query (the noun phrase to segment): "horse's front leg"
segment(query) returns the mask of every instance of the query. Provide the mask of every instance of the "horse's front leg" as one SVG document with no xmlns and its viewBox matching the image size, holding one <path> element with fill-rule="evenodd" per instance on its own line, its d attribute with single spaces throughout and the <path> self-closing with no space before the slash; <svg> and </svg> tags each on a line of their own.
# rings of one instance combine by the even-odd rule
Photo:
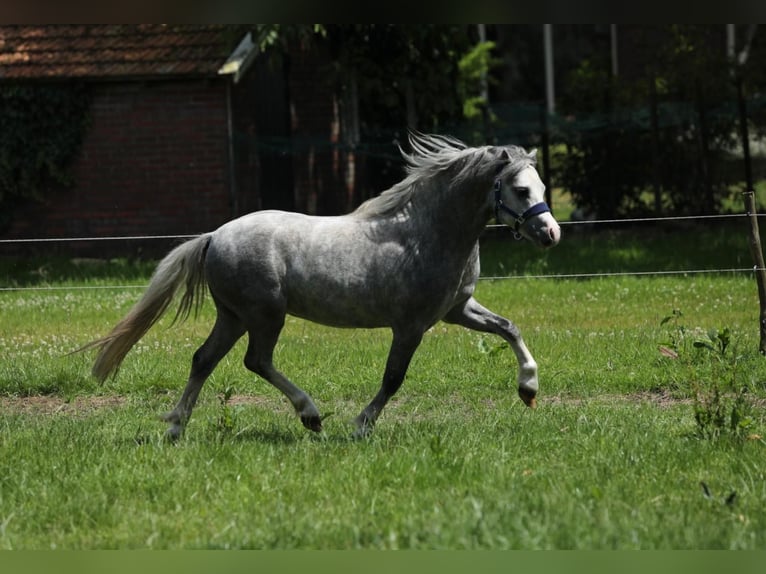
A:
<svg viewBox="0 0 766 574">
<path fill-rule="evenodd" d="M 450 323 L 458 324 L 473 330 L 497 334 L 509 343 L 519 363 L 518 392 L 520 397 L 526 405 L 532 408 L 536 407 L 536 396 L 539 388 L 537 364 L 526 346 L 516 325 L 507 319 L 488 310 L 471 297 L 464 303 L 454 308 L 445 316 L 444 321 Z"/>
<path fill-rule="evenodd" d="M 362 438 L 368 435 L 372 430 L 376 421 L 384 407 L 400 387 L 404 379 L 413 355 L 420 343 L 423 335 L 422 331 L 399 333 L 395 331 L 391 348 L 388 357 L 381 387 L 378 392 L 372 400 L 355 419 L 356 430 L 354 434 L 355 438 Z"/>
</svg>

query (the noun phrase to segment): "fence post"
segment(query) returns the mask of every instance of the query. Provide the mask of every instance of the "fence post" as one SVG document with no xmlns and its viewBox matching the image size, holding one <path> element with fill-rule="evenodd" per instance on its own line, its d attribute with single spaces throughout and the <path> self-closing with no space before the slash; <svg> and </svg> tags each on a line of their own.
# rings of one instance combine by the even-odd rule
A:
<svg viewBox="0 0 766 574">
<path fill-rule="evenodd" d="M 554 208 L 552 198 L 551 165 L 550 167 L 550 132 L 549 115 L 546 107 L 543 105 L 541 108 L 542 156 L 542 161 L 544 169 L 543 176 L 543 180 L 545 187 L 545 199 L 553 214 Z"/>
<path fill-rule="evenodd" d="M 755 267 L 755 275 L 758 288 L 760 311 L 759 319 L 760 335 L 759 351 L 762 355 L 766 355 L 766 269 L 761 244 L 754 196 L 754 192 L 751 190 L 743 193 L 744 196 L 745 206 L 749 221 L 749 240 L 750 249 Z"/>
</svg>

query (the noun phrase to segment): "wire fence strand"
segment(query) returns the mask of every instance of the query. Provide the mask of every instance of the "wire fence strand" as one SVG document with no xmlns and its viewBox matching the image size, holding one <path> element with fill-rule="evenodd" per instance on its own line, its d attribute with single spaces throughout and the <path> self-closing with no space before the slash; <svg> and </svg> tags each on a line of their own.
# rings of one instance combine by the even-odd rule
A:
<svg viewBox="0 0 766 574">
<path fill-rule="evenodd" d="M 200 233 L 191 235 L 159 235 L 137 236 L 118 236 L 96 237 L 80 237 L 58 238 L 36 238 L 10 239 L 0 240 L 0 244 L 20 244 L 43 243 L 47 243 L 86 242 L 119 241 L 131 241 L 144 240 L 148 241 L 155 240 L 185 240 L 199 237 Z"/>
<path fill-rule="evenodd" d="M 134 235 L 122 236 L 90 237 L 29 238 L 7 239 L 0 239 L 0 244 L 20 244 L 43 243 L 122 241 L 181 240 L 186 240 L 199 237 L 200 234 L 155 235 L 138 236 Z M 722 219 L 746 218 L 750 214 L 744 213 L 736 214 L 701 215 L 685 216 L 657 217 L 610 219 L 560 221 L 559 226 L 567 226 L 611 224 L 643 223 Z M 488 224 L 485 229 L 507 228 L 503 224 Z M 755 214 L 759 217 L 766 217 L 766 214 Z"/>
<path fill-rule="evenodd" d="M 144 289 L 148 287 L 148 284 L 140 285 L 114 285 L 92 286 L 83 286 L 79 285 L 67 286 L 30 286 L 8 287 L 0 287 L 0 292 L 43 291 L 84 291 L 107 290 L 117 290 Z"/>
<path fill-rule="evenodd" d="M 761 269 L 757 267 L 750 268 L 699 269 L 681 270 L 636 271 L 616 272 L 577 273 L 569 274 L 548 274 L 534 275 L 528 274 L 513 276 L 483 276 L 478 279 L 482 281 L 491 281 L 515 279 L 571 279 L 592 278 L 615 277 L 638 276 L 657 276 L 680 275 L 717 274 L 721 274 L 752 273 Z"/>
<path fill-rule="evenodd" d="M 579 220 L 569 221 L 558 221 L 559 225 L 563 227 L 566 226 L 612 224 L 643 223 L 650 223 L 680 221 L 702 220 L 725 219 L 740 219 L 748 217 L 750 214 L 742 213 L 737 214 L 701 215 L 691 216 L 659 217 L 632 218 L 612 219 Z M 501 224 L 492 224 L 487 226 L 488 229 L 506 228 Z M 766 217 L 766 214 L 755 214 L 759 217 Z"/>
<path fill-rule="evenodd" d="M 636 277 L 682 275 L 729 274 L 754 273 L 762 270 L 755 266 L 751 268 L 730 268 L 632 271 L 553 274 L 533 274 L 490 276 L 480 276 L 479 281 L 493 281 L 527 279 L 580 279 L 635 276 Z M 0 244 L 19 244 L 120 241 L 186 240 L 199 237 L 199 233 L 198 234 L 167 235 L 88 237 L 1 239 Z M 567 221 L 558 222 L 562 226 L 611 224 L 663 223 L 681 221 L 746 218 L 750 215 L 746 213 L 730 214 L 634 218 Z M 41 291 L 80 291 L 145 289 L 147 284 L 140 285 L 84 285 L 61 286 L 0 286 L 0 292 Z M 506 228 L 506 226 L 498 224 L 486 225 L 487 230 Z M 759 218 L 766 214 L 757 214 Z"/>
</svg>

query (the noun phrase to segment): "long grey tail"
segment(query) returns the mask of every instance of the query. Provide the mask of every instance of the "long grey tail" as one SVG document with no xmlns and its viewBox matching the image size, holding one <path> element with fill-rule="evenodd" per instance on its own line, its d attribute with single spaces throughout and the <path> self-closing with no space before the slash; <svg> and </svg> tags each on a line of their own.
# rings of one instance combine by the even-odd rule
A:
<svg viewBox="0 0 766 574">
<path fill-rule="evenodd" d="M 205 255 L 212 236 L 207 234 L 186 242 L 172 250 L 158 265 L 144 294 L 123 319 L 118 322 L 108 335 L 86 344 L 75 352 L 96 348 L 100 349 L 91 372 L 101 382 L 117 371 L 128 352 L 163 315 L 173 301 L 180 286 L 186 284 L 174 321 L 186 319 L 193 309 L 197 313 L 204 297 L 206 284 L 204 269 Z"/>
</svg>

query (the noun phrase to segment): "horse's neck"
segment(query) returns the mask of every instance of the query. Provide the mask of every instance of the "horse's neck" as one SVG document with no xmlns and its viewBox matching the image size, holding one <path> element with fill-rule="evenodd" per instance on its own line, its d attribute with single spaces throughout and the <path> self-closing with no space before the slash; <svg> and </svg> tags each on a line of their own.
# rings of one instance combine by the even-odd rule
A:
<svg viewBox="0 0 766 574">
<path fill-rule="evenodd" d="M 464 184 L 460 186 L 445 184 L 442 189 L 432 189 L 416 195 L 409 205 L 390 219 L 389 223 L 410 243 L 423 247 L 431 246 L 436 251 L 440 253 L 447 251 L 462 253 L 467 257 L 473 249 L 489 218 L 489 212 L 487 202 L 489 191 L 485 195 L 477 185 Z"/>
<path fill-rule="evenodd" d="M 453 184 L 445 187 L 442 194 L 440 190 L 433 194 L 434 201 L 426 209 L 429 215 L 429 222 L 435 234 L 444 240 L 451 238 L 468 245 L 473 245 L 487 224 L 490 215 L 487 202 L 489 195 L 489 183 L 485 194 L 482 190 L 484 186 L 473 183 L 465 183 L 458 185 Z"/>
</svg>

